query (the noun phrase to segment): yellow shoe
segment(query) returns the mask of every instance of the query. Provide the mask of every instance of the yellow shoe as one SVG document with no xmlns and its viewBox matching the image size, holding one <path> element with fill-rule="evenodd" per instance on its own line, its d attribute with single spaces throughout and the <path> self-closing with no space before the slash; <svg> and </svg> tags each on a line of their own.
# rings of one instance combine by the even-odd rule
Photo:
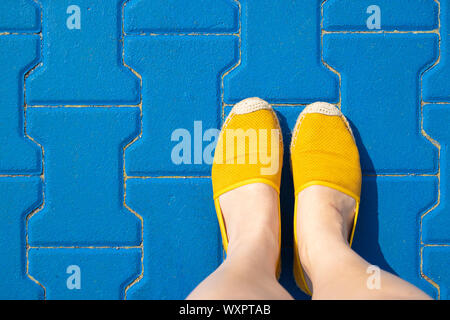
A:
<svg viewBox="0 0 450 320">
<path fill-rule="evenodd" d="M 312 295 L 311 291 L 307 284 L 298 253 L 296 228 L 297 214 L 297 204 L 299 192 L 312 185 L 321 185 L 335 189 L 355 199 L 356 205 L 354 221 L 349 240 L 350 246 L 352 243 L 359 209 L 361 186 L 361 171 L 358 150 L 350 127 L 348 122 L 339 109 L 329 103 L 318 102 L 307 106 L 298 118 L 293 135 L 290 150 L 295 193 L 294 232 L 294 274 L 298 287 L 307 294 Z"/>
<path fill-rule="evenodd" d="M 268 103 L 258 98 L 249 98 L 235 105 L 231 111 L 224 124 L 217 143 L 212 170 L 212 180 L 215 206 L 221 232 L 224 250 L 227 251 L 228 241 L 226 227 L 219 202 L 219 196 L 227 192 L 242 186 L 254 183 L 264 183 L 274 188 L 279 195 L 283 156 L 283 147 L 281 131 L 276 114 Z M 280 272 L 280 259 L 278 259 L 277 276 Z M 279 243 L 281 247 L 281 226 Z"/>
</svg>

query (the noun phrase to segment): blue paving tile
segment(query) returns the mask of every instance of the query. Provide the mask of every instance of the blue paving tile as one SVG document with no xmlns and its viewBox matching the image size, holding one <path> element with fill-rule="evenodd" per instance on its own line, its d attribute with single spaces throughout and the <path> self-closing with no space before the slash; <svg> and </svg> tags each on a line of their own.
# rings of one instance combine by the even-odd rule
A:
<svg viewBox="0 0 450 320">
<path fill-rule="evenodd" d="M 44 292 L 42 288 L 31 280 L 26 274 L 26 216 L 39 206 L 42 201 L 42 188 L 40 178 L 35 177 L 31 178 L 26 178 L 22 177 L 14 178 L 7 177 L 5 178 L 0 178 L 0 258 L 1 269 L 0 286 L 0 299 L 39 299 L 43 298 Z"/>
<path fill-rule="evenodd" d="M 2 0 L 0 3 L 0 31 L 4 32 L 25 33 L 36 33 L 40 31 L 41 16 L 38 4 L 32 0 Z"/>
<path fill-rule="evenodd" d="M 450 244 L 450 214 L 448 201 L 450 194 L 450 133 L 449 129 L 450 119 L 450 105 L 424 105 L 424 128 L 427 133 L 440 144 L 440 201 L 439 206 L 425 216 L 423 220 L 423 242 L 430 244 Z"/>
<path fill-rule="evenodd" d="M 239 9 L 236 1 L 232 0 L 199 0 L 188 2 L 184 0 L 132 0 L 126 3 L 124 24 L 126 33 L 143 33 L 168 32 L 172 33 L 189 32 L 206 32 L 210 33 L 225 32 L 234 32 L 238 31 L 239 25 Z"/>
<path fill-rule="evenodd" d="M 126 107 L 120 108 L 71 108 L 67 107 L 51 108 L 28 108 L 28 127 L 30 134 L 44 147 L 45 161 L 45 207 L 29 220 L 29 242 L 34 245 L 64 246 L 81 245 L 135 245 L 140 243 L 141 229 L 138 218 L 123 207 L 123 148 L 138 134 L 139 122 L 139 109 Z"/>
<path fill-rule="evenodd" d="M 338 77 L 322 64 L 320 54 L 320 24 L 321 14 L 320 1 L 278 1 L 264 0 L 254 1 L 242 0 L 242 60 L 240 65 L 224 78 L 225 101 L 230 104 L 251 96 L 257 96 L 274 103 L 307 103 L 319 100 L 333 102 L 337 102 L 339 95 L 339 87 Z"/>
<path fill-rule="evenodd" d="M 437 58 L 438 42 L 437 36 L 433 34 L 333 34 L 324 36 L 324 60 L 342 74 L 342 110 L 356 128 L 356 136 L 361 155 L 362 170 L 366 173 L 433 173 L 437 171 L 437 149 L 421 134 L 420 115 L 420 73 Z"/>
<path fill-rule="evenodd" d="M 420 176 L 396 177 L 389 176 L 387 177 L 365 177 L 363 181 L 360 212 L 354 240 L 354 249 L 370 263 L 378 266 L 382 269 L 395 274 L 419 287 L 430 295 L 436 297 L 436 291 L 433 286 L 420 276 L 420 225 L 421 215 L 433 206 L 437 200 L 437 189 L 438 183 L 437 178 Z"/>
<path fill-rule="evenodd" d="M 29 253 L 29 273 L 46 288 L 46 299 L 53 300 L 82 300 L 125 299 L 125 288 L 135 280 L 141 271 L 141 249 L 31 249 Z"/>
<path fill-rule="evenodd" d="M 39 36 L 0 35 L 0 68 L 2 71 L 0 74 L 0 139 L 0 173 L 7 174 L 39 174 L 41 171 L 41 149 L 24 135 L 24 111 L 23 107 L 24 93 L 24 74 L 36 64 L 39 57 Z"/>
<path fill-rule="evenodd" d="M 423 250 L 423 270 L 424 274 L 428 277 L 435 283 L 439 286 L 440 290 L 440 299 L 449 300 L 450 298 L 450 268 L 447 267 L 450 265 L 450 247 L 446 246 L 438 247 L 440 246 L 434 246 L 432 247 L 425 247 Z"/>
<path fill-rule="evenodd" d="M 374 31 L 381 30 L 385 31 L 400 30 L 405 31 L 414 30 L 432 30 L 438 28 L 438 4 L 433 0 L 379 0 L 375 1 L 369 0 L 329 0 L 324 3 L 323 10 L 324 14 L 323 29 L 330 31 Z M 380 25 L 373 29 L 368 27 L 368 23 L 372 26 L 372 17 L 374 13 L 372 6 L 377 5 L 380 12 Z"/>
<path fill-rule="evenodd" d="M 440 0 L 441 12 L 441 16 L 440 20 L 441 24 L 440 33 L 441 38 L 440 47 L 440 59 L 438 64 L 426 73 L 424 74 L 423 81 L 423 97 L 424 101 L 433 102 L 450 102 L 450 84 L 449 80 L 450 68 L 450 0 Z"/>
<path fill-rule="evenodd" d="M 222 255 L 220 234 L 212 199 L 212 191 L 210 179 L 203 178 L 187 179 L 166 179 L 155 178 L 151 179 L 127 179 L 127 204 L 144 218 L 144 277 L 128 291 L 127 298 L 132 299 L 183 299 L 208 275 L 222 262 Z"/>
<path fill-rule="evenodd" d="M 143 131 L 142 138 L 128 148 L 126 154 L 126 167 L 128 175 L 139 176 L 151 175 L 161 176 L 185 174 L 190 175 L 210 175 L 210 166 L 200 157 L 195 157 L 194 147 L 202 144 L 202 133 L 194 135 L 194 121 L 201 120 L 203 129 L 219 128 L 222 109 L 220 86 L 222 73 L 237 61 L 237 37 L 231 36 L 128 36 L 125 41 L 125 61 L 141 75 L 143 79 Z M 172 161 L 172 149 L 182 140 L 177 134 L 176 129 L 186 129 L 193 135 L 189 138 L 182 141 L 191 141 L 192 152 L 190 157 L 184 163 L 178 164 Z"/>
<path fill-rule="evenodd" d="M 43 11 L 43 65 L 31 74 L 27 82 L 27 103 L 31 105 L 95 105 L 127 105 L 138 104 L 140 100 L 140 80 L 128 69 L 122 65 L 121 27 L 122 23 L 121 17 L 123 0 L 100 1 L 78 0 L 75 8 L 72 0 L 53 1 L 49 0 L 41 0 Z M 78 12 L 80 20 L 76 20 Z M 76 21 L 80 21 L 79 29 Z"/>
</svg>

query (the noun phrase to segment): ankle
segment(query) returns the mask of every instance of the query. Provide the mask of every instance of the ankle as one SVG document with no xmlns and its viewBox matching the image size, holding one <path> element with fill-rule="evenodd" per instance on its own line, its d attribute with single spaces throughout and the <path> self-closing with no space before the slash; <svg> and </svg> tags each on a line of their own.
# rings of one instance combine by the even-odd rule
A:
<svg viewBox="0 0 450 320">
<path fill-rule="evenodd" d="M 312 278 L 312 273 L 328 263 L 325 261 L 330 257 L 337 255 L 331 254 L 349 247 L 345 225 L 339 212 L 333 206 L 323 206 L 320 210 L 316 211 L 317 218 L 309 222 L 300 219 L 299 223 L 300 233 L 298 249 L 301 263 L 308 275 Z M 304 222 L 302 228 L 302 221 Z"/>
<path fill-rule="evenodd" d="M 267 259 L 271 258 L 277 259 L 279 252 L 279 202 L 277 192 L 271 187 L 267 185 L 259 183 L 244 186 L 233 190 L 223 195 L 219 198 L 223 216 L 225 221 L 228 240 L 228 256 L 243 252 L 249 256 L 258 256 L 261 251 Z"/>
<path fill-rule="evenodd" d="M 268 226 L 256 226 L 251 230 L 246 230 L 246 232 L 240 232 L 234 233 L 235 237 L 230 237 L 227 252 L 227 259 L 236 258 L 243 262 L 254 264 L 259 267 L 267 266 L 273 268 L 278 260 L 280 246 L 278 232 L 274 232 L 272 228 Z"/>
<path fill-rule="evenodd" d="M 339 256 L 349 249 L 348 239 L 353 220 L 354 206 L 355 203 L 353 199 L 333 189 L 319 186 L 313 186 L 302 191 L 299 195 L 297 211 L 298 212 L 296 225 L 298 237 L 298 249 L 301 263 L 303 267 L 310 279 L 319 278 L 323 278 L 328 273 L 333 271 L 334 265 L 339 264 Z"/>
</svg>

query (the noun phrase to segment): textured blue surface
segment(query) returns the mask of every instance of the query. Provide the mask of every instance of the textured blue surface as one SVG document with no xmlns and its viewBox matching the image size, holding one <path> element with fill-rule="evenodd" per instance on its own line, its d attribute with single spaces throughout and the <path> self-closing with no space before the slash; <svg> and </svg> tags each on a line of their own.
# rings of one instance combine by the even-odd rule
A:
<svg viewBox="0 0 450 320">
<path fill-rule="evenodd" d="M 212 196 L 210 180 L 205 178 L 183 179 L 155 179 L 128 179 L 127 184 L 127 202 L 132 209 L 141 214 L 144 221 L 144 268 L 146 272 L 143 279 L 128 291 L 128 298 L 133 299 L 144 299 L 150 297 L 156 297 L 164 299 L 184 299 L 195 287 L 199 283 L 215 269 L 222 259 L 221 241 L 214 211 L 214 205 L 210 200 Z"/>
<path fill-rule="evenodd" d="M 0 32 L 27 32 L 31 33 L 40 31 L 41 25 L 41 18 L 38 4 L 32 0 L 2 0 L 0 3 Z"/>
<path fill-rule="evenodd" d="M 321 62 L 319 53 L 320 47 L 320 1 L 301 1 L 241 0 L 242 13 L 241 62 L 225 79 L 224 84 L 225 102 L 234 103 L 249 97 L 258 96 L 272 103 L 307 103 L 319 100 L 333 102 L 338 102 L 339 83 L 338 77 L 325 67 Z"/>
<path fill-rule="evenodd" d="M 450 102 L 450 83 L 449 79 L 450 69 L 450 0 L 441 0 L 441 28 L 440 32 L 441 40 L 441 54 L 439 63 L 432 69 L 424 75 L 424 87 L 423 92 L 424 100 L 430 102 Z"/>
<path fill-rule="evenodd" d="M 124 26 L 126 33 L 131 34 L 154 33 L 177 33 L 184 32 L 188 33 L 197 32 L 213 33 L 226 32 L 237 32 L 239 25 L 239 18 L 237 2 L 232 0 L 197 0 L 190 3 L 187 7 L 186 0 L 129 0 L 126 5 Z"/>
<path fill-rule="evenodd" d="M 212 141 L 205 132 L 219 127 L 234 102 L 256 95 L 273 103 L 283 129 L 285 152 L 281 193 L 282 223 L 282 283 L 296 299 L 308 298 L 294 285 L 292 273 L 292 228 L 294 198 L 288 153 L 291 131 L 305 104 L 317 100 L 337 103 L 349 118 L 359 146 L 364 173 L 361 209 L 354 247 L 365 259 L 415 284 L 435 298 L 449 299 L 450 228 L 449 197 L 450 51 L 450 0 L 380 0 L 376 2 L 361 0 L 306 0 L 302 1 L 200 0 L 190 2 L 179 0 L 79 0 L 75 2 L 64 0 L 4 0 L 0 1 L 0 225 L 0 298 L 47 299 L 152 299 L 183 298 L 222 261 L 221 242 L 211 194 L 210 164 L 195 153 L 206 149 Z M 176 128 L 190 134 L 190 164 L 176 165 L 171 158 L 172 148 L 179 142 Z M 380 29 L 367 30 L 368 6 L 376 4 L 381 10 Z M 73 23 L 71 4 L 80 7 L 80 29 L 67 27 L 67 19 Z M 80 287 L 73 286 L 74 270 L 79 270 Z"/>
<path fill-rule="evenodd" d="M 450 280 L 450 268 L 447 267 L 450 265 L 450 246 L 433 246 L 424 248 L 424 271 L 429 277 L 436 287 L 440 288 L 440 295 L 441 299 L 450 300 Z"/>
<path fill-rule="evenodd" d="M 379 30 L 408 30 L 412 31 L 421 30 L 430 30 L 438 28 L 438 4 L 433 0 L 379 0 L 375 1 L 371 0 L 329 0 L 324 5 L 324 11 L 327 13 L 324 15 L 323 28 L 330 31 L 367 31 L 367 19 L 373 12 L 370 7 L 374 5 L 378 6 L 380 10 L 381 24 Z"/>
<path fill-rule="evenodd" d="M 24 112 L 23 105 L 24 96 L 23 87 L 23 81 L 25 73 L 36 63 L 39 56 L 39 36 L 9 35 L 4 35 L 0 37 L 0 101 L 1 105 L 0 112 L 0 134 L 1 138 L 0 151 L 0 173 L 9 174 L 37 174 L 41 172 L 41 152 L 40 148 L 26 137 L 24 137 L 24 120 L 23 116 Z"/>
<path fill-rule="evenodd" d="M 428 134 L 440 144 L 440 202 L 437 208 L 426 215 L 423 221 L 423 239 L 426 243 L 435 244 L 450 243 L 450 205 L 448 199 L 450 195 L 450 182 L 448 178 L 450 174 L 450 132 L 449 128 L 450 122 L 450 105 L 425 105 L 424 110 L 424 127 Z"/>
<path fill-rule="evenodd" d="M 366 177 L 363 182 L 363 189 L 359 220 L 356 229 L 353 247 L 362 257 L 383 269 L 395 274 L 401 275 L 404 279 L 419 287 L 433 297 L 438 298 L 435 288 L 421 277 L 420 237 L 420 231 L 421 215 L 432 207 L 437 202 L 437 177 L 384 177 Z"/>
<path fill-rule="evenodd" d="M 26 243 L 26 218 L 29 213 L 38 208 L 42 201 L 42 183 L 40 179 L 36 177 L 30 178 L 19 177 L 15 178 L 9 177 L 2 177 L 0 180 L 0 215 L 2 222 L 0 225 L 0 249 L 2 272 L 0 284 L 0 299 L 38 299 L 43 298 L 44 294 L 43 290 L 27 276 Z"/>
<path fill-rule="evenodd" d="M 137 277 L 141 271 L 141 251 L 138 249 L 63 249 L 43 249 L 31 249 L 29 252 L 29 265 L 30 273 L 36 276 L 46 288 L 46 299 L 53 299 L 62 300 L 69 299 L 73 300 L 84 299 L 124 299 L 126 287 L 132 283 Z M 80 285 L 79 289 L 68 289 L 67 282 L 74 273 L 70 267 L 75 266 L 79 268 L 80 274 Z"/>
</svg>

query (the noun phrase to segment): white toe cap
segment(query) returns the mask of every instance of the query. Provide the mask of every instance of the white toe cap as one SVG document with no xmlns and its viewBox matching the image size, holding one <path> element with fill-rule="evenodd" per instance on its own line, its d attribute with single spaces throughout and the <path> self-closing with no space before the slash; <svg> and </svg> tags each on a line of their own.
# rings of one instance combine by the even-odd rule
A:
<svg viewBox="0 0 450 320">
<path fill-rule="evenodd" d="M 334 105 L 324 102 L 315 102 L 305 107 L 301 114 L 303 115 L 313 113 L 318 113 L 331 116 L 342 116 L 342 114 L 340 110 Z"/>
<path fill-rule="evenodd" d="M 266 110 L 270 110 L 272 109 L 269 103 L 259 98 L 255 97 L 251 98 L 248 98 L 238 103 L 233 107 L 232 112 L 236 114 L 246 114 L 265 109 Z"/>
</svg>

